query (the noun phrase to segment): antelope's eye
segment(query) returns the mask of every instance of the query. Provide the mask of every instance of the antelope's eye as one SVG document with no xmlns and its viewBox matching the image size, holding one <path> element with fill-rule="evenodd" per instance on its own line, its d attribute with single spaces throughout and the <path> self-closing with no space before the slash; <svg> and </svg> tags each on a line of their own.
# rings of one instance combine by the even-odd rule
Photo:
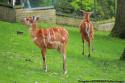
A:
<svg viewBox="0 0 125 83">
<path fill-rule="evenodd" d="M 26 18 L 26 22 L 27 21 L 30 19 Z"/>
</svg>

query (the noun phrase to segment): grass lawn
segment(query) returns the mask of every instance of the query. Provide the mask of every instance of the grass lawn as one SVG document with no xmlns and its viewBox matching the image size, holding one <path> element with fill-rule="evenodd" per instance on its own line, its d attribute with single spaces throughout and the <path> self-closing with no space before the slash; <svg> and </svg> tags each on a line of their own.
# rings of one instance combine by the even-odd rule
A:
<svg viewBox="0 0 125 83">
<path fill-rule="evenodd" d="M 99 80 L 103 79 L 108 80 L 125 80 L 125 61 L 120 61 L 119 59 L 123 50 L 124 47 L 125 49 L 125 40 L 117 39 L 118 38 L 113 38 L 109 36 L 109 32 L 100 32 L 96 31 L 95 34 L 94 46 L 95 50 L 93 54 L 89 59 L 87 55 L 83 56 L 81 55 L 82 51 L 82 44 L 80 34 L 78 28 L 74 28 L 69 26 L 64 27 L 68 29 L 70 37 L 68 45 L 67 54 L 67 55 L 68 74 L 63 76 L 62 61 L 62 56 L 55 50 L 47 50 L 47 57 L 48 71 L 46 74 L 42 69 L 42 58 L 40 50 L 32 41 L 27 28 L 24 25 L 16 23 L 9 23 L 0 21 L 0 83 L 35 83 L 35 81 L 38 81 L 38 83 L 78 83 L 78 80 Z M 55 26 L 57 25 L 45 24 L 47 23 L 43 23 L 39 25 L 42 27 L 46 27 Z M 17 35 L 16 31 L 22 31 L 25 33 L 22 35 Z M 86 50 L 86 55 L 87 53 L 87 49 Z M 87 48 L 87 44 L 86 47 Z"/>
</svg>

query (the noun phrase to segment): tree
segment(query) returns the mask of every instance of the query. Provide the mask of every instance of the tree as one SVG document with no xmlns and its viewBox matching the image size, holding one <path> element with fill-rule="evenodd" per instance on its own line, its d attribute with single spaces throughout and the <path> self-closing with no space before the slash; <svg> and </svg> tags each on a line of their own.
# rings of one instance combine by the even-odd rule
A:
<svg viewBox="0 0 125 83">
<path fill-rule="evenodd" d="M 125 40 L 125 0 L 117 0 L 117 7 L 116 18 L 114 27 L 111 32 L 111 35 L 115 37 L 124 38 Z"/>
<path fill-rule="evenodd" d="M 113 17 L 114 15 L 115 6 L 114 5 L 115 1 L 113 0 L 97 0 L 97 11 L 98 15 L 101 15 L 100 19 L 108 19 Z"/>
</svg>

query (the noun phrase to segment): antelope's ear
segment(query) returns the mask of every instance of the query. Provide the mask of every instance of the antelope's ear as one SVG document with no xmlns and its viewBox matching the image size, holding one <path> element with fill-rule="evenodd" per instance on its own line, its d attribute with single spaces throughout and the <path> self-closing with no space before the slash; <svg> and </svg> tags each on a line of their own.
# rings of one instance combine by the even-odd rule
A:
<svg viewBox="0 0 125 83">
<path fill-rule="evenodd" d="M 90 15 L 94 14 L 92 13 L 94 12 L 89 12 Z"/>
<path fill-rule="evenodd" d="M 89 13 L 93 14 L 93 10 L 92 12 Z"/>
<path fill-rule="evenodd" d="M 36 21 L 40 20 L 39 19 L 38 15 L 36 18 Z"/>
<path fill-rule="evenodd" d="M 35 16 L 32 16 L 32 20 L 35 21 Z"/>
<path fill-rule="evenodd" d="M 34 16 L 32 17 L 33 21 L 38 21 L 39 19 L 39 17 L 38 16 Z"/>
<path fill-rule="evenodd" d="M 79 10 L 84 13 L 86 12 L 84 10 Z"/>
</svg>

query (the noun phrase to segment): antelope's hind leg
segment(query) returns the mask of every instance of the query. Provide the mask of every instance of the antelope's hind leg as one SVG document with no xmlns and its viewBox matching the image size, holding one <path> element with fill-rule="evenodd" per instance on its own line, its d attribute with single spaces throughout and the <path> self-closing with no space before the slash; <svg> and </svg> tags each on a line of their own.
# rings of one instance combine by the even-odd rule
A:
<svg viewBox="0 0 125 83">
<path fill-rule="evenodd" d="M 67 70 L 66 57 L 66 47 L 63 47 L 62 50 L 63 62 L 63 68 L 64 74 L 67 74 Z"/>
<path fill-rule="evenodd" d="M 82 41 L 83 43 L 83 49 L 82 47 L 83 51 L 82 49 L 82 55 L 86 54 L 84 52 L 84 40 Z"/>
<path fill-rule="evenodd" d="M 90 44 L 90 40 L 88 43 L 88 53 L 89 51 L 88 57 L 90 57 L 91 53 Z"/>
<path fill-rule="evenodd" d="M 63 66 L 64 74 L 67 74 L 67 68 L 66 59 L 66 55 L 64 53 L 63 58 Z"/>
</svg>

